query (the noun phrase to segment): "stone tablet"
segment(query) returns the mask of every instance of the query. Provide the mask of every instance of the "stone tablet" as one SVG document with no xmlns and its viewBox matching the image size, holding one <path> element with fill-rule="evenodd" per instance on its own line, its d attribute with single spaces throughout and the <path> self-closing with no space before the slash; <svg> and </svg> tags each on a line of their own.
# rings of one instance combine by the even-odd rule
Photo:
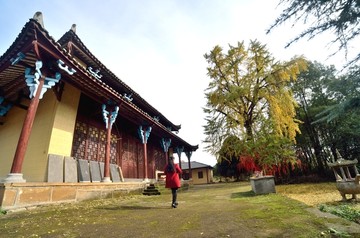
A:
<svg viewBox="0 0 360 238">
<path fill-rule="evenodd" d="M 113 182 L 119 182 L 121 181 L 120 178 L 119 172 L 118 165 L 114 164 L 110 164 L 110 170 L 111 178 Z"/>
<path fill-rule="evenodd" d="M 49 154 L 48 161 L 48 176 L 47 181 L 50 182 L 55 182 L 62 183 L 63 181 L 63 165 L 64 161 L 63 160 L 63 156 L 59 155 L 51 154 Z"/>
<path fill-rule="evenodd" d="M 120 178 L 121 182 L 124 182 L 124 179 L 121 167 L 119 165 L 118 170 L 119 168 Z"/>
<path fill-rule="evenodd" d="M 77 161 L 72 157 L 65 156 L 64 163 L 64 182 L 67 183 L 77 183 L 78 181 L 78 180 Z"/>
<path fill-rule="evenodd" d="M 90 182 L 90 175 L 89 164 L 87 160 L 78 159 L 78 168 L 79 182 Z"/>
<path fill-rule="evenodd" d="M 101 180 L 101 176 L 99 162 L 95 161 L 90 161 L 90 165 L 91 181 L 94 182 L 100 182 Z"/>
<path fill-rule="evenodd" d="M 102 180 L 104 177 L 104 162 L 99 162 L 100 171 L 101 177 Z"/>
</svg>

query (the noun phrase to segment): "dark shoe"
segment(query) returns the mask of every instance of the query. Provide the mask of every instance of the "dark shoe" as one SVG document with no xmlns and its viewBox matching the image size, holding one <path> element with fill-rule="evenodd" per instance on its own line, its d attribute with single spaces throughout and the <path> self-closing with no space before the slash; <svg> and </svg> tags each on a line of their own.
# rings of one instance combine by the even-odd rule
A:
<svg viewBox="0 0 360 238">
<path fill-rule="evenodd" d="M 177 208 L 177 203 L 173 203 L 172 206 L 172 208 Z"/>
<path fill-rule="evenodd" d="M 178 202 L 173 203 L 177 206 L 178 204 Z"/>
</svg>

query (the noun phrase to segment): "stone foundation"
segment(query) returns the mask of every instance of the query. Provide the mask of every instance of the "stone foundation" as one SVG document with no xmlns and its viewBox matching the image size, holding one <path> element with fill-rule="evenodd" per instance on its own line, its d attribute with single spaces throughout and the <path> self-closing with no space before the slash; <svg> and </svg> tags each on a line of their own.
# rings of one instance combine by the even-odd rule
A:
<svg viewBox="0 0 360 238">
<path fill-rule="evenodd" d="M 76 202 L 90 199 L 113 198 L 122 196 L 131 193 L 136 193 L 141 194 L 145 188 L 147 184 L 143 182 L 130 182 L 108 183 L 86 183 L 81 183 L 0 183 L 0 208 L 6 211 L 10 210 L 25 209 L 29 207 L 52 204 L 70 202 Z"/>
</svg>

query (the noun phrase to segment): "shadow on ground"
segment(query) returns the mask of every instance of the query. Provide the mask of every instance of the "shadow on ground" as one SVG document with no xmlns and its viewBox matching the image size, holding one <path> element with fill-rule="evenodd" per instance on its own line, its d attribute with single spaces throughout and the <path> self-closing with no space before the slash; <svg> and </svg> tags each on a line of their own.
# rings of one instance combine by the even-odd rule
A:
<svg viewBox="0 0 360 238">
<path fill-rule="evenodd" d="M 231 198 L 239 198 L 250 197 L 254 197 L 255 195 L 256 194 L 252 191 L 246 191 L 248 192 L 243 192 L 233 193 L 231 194 Z"/>
</svg>

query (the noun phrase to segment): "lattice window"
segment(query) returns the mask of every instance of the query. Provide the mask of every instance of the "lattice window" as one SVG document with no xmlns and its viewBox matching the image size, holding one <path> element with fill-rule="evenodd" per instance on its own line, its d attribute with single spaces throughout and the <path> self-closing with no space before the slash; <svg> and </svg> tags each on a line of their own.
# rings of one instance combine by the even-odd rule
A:
<svg viewBox="0 0 360 238">
<path fill-rule="evenodd" d="M 79 158 L 83 159 L 85 158 L 85 154 L 86 142 L 88 126 L 84 123 L 80 122 L 76 122 L 75 128 L 74 139 L 73 143 L 72 154 L 75 158 Z"/>
<path fill-rule="evenodd" d="M 111 136 L 110 153 L 110 163 L 115 164 L 117 164 L 117 157 L 118 153 L 117 146 L 117 136 L 112 134 Z"/>
<path fill-rule="evenodd" d="M 102 162 L 106 161 L 105 160 L 106 142 L 106 131 L 104 130 L 100 130 L 99 144 L 99 148 L 98 153 L 99 151 L 98 160 Z"/>
<path fill-rule="evenodd" d="M 87 154 L 86 159 L 90 160 L 94 160 L 97 161 L 98 150 L 99 144 L 99 129 L 95 127 L 91 126 L 90 126 L 88 131 L 88 135 L 87 142 L 88 140 L 87 147 L 87 151 L 86 149 Z"/>
<path fill-rule="evenodd" d="M 74 138 L 73 143 L 72 156 L 79 159 L 84 159 L 96 161 L 100 161 L 104 162 L 105 160 L 106 133 L 106 130 L 104 130 L 77 120 L 75 127 Z M 118 141 L 116 135 L 112 134 L 111 136 L 110 157 L 110 163 L 117 164 L 118 151 L 118 147 L 117 145 Z"/>
</svg>

